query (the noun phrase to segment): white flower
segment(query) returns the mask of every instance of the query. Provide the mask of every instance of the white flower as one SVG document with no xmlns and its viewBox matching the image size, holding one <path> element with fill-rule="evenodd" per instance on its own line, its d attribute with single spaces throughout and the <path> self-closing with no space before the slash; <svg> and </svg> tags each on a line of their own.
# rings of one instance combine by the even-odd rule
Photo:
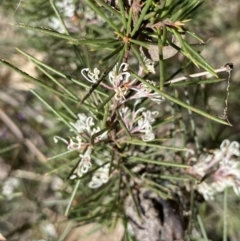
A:
<svg viewBox="0 0 240 241">
<path fill-rule="evenodd" d="M 92 189 L 98 188 L 103 185 L 103 184 L 108 182 L 109 178 L 109 173 L 110 163 L 107 164 L 102 167 L 101 167 L 95 171 L 89 184 L 88 183 L 89 188 L 93 188 Z"/>
<path fill-rule="evenodd" d="M 109 74 L 109 79 L 110 83 L 114 86 L 119 86 L 122 82 L 123 80 L 125 83 L 128 82 L 130 75 L 131 74 L 127 72 L 128 68 L 128 64 L 126 63 L 121 63 L 120 67 L 119 68 L 118 72 L 117 73 L 118 62 L 114 67 L 112 71 Z"/>
<path fill-rule="evenodd" d="M 136 111 L 135 110 L 136 105 L 135 104 L 134 109 L 132 112 L 128 107 L 122 107 L 119 112 L 122 119 L 125 125 L 128 129 L 130 132 L 134 131 L 134 127 L 133 126 L 135 123 L 137 119 L 139 114 L 141 114 L 142 111 L 146 109 L 144 107 L 140 108 Z"/>
<path fill-rule="evenodd" d="M 133 128 L 132 127 L 134 120 L 133 112 L 128 108 L 130 107 L 122 107 L 119 112 L 121 117 L 124 122 L 126 126 L 129 130 Z"/>
<path fill-rule="evenodd" d="M 89 135 L 90 137 L 92 134 L 92 132 L 91 127 L 95 125 L 93 121 L 93 118 L 92 117 L 88 117 L 84 114 L 78 114 L 78 118 L 80 118 L 74 123 L 70 122 L 70 123 L 79 134 L 85 133 Z"/>
<path fill-rule="evenodd" d="M 142 140 L 148 142 L 146 141 L 151 141 L 155 139 L 155 134 L 151 131 L 147 132 L 144 132 L 144 135 L 142 135 Z"/>
<path fill-rule="evenodd" d="M 228 187 L 232 187 L 236 195 L 240 195 L 240 175 L 239 160 L 235 159 L 238 158 L 240 154 L 239 149 L 239 143 L 235 141 L 231 142 L 228 140 L 224 140 L 220 146 L 220 149 L 215 150 L 212 154 L 205 154 L 201 155 L 198 161 L 188 172 L 196 176 L 200 176 L 201 178 L 210 173 L 211 178 L 208 177 L 204 182 L 199 184 L 198 187 L 199 192 L 203 195 L 206 200 L 213 199 L 214 194 L 224 191 L 224 189 Z M 215 171 L 209 172 L 210 168 Z"/>
<path fill-rule="evenodd" d="M 157 111 L 152 111 L 152 112 L 148 110 L 148 111 L 142 113 L 143 117 L 142 116 L 141 122 L 139 119 L 139 123 L 141 123 L 141 125 L 144 125 L 144 123 L 151 123 L 155 122 L 155 116 L 156 116 L 160 113 Z"/>
<path fill-rule="evenodd" d="M 92 83 L 97 83 L 98 79 L 99 81 L 99 77 L 100 71 L 96 68 L 95 67 L 93 73 L 92 70 L 91 72 L 89 68 L 85 68 L 81 70 L 81 73 L 85 79 Z"/>
<path fill-rule="evenodd" d="M 91 155 L 92 149 L 90 148 L 88 148 L 86 152 L 85 151 L 84 155 L 80 154 L 81 159 L 78 165 L 71 176 L 70 175 L 70 179 L 74 179 L 78 177 L 81 178 L 84 174 L 88 172 L 88 171 L 92 166 L 91 159 Z"/>
<path fill-rule="evenodd" d="M 84 154 L 80 154 L 80 158 L 81 158 L 78 165 L 73 172 L 73 173 L 70 178 L 70 179 L 74 179 L 78 177 L 80 178 L 81 177 L 92 167 L 91 158 L 92 147 L 90 145 L 90 138 L 95 134 L 99 132 L 101 133 L 94 138 L 94 143 L 96 143 L 107 138 L 107 130 L 102 133 L 101 132 L 100 127 L 95 127 L 94 128 L 95 124 L 92 117 L 88 117 L 84 114 L 78 114 L 78 120 L 74 123 L 70 122 L 70 125 L 74 128 L 70 130 L 72 131 L 75 130 L 79 134 L 78 136 L 69 138 L 69 141 L 61 137 L 57 136 L 54 137 L 55 144 L 56 143 L 60 140 L 66 144 L 68 149 L 71 150 L 76 150 L 81 151 L 84 147 L 88 147 Z"/>
<path fill-rule="evenodd" d="M 151 91 L 153 90 L 144 84 L 142 83 L 135 87 L 132 87 L 130 88 L 137 92 L 132 96 L 128 99 L 150 98 L 149 99 L 159 104 L 166 99 L 155 91 Z M 152 81 L 146 80 L 148 83 L 154 86 L 157 85 Z"/>
<path fill-rule="evenodd" d="M 86 143 L 84 143 L 84 140 L 89 138 L 96 133 L 100 132 L 100 128 L 99 127 L 93 128 L 95 124 L 92 117 L 88 117 L 84 114 L 78 114 L 78 120 L 74 123 L 70 122 L 70 125 L 74 128 L 69 130 L 71 131 L 75 131 L 74 130 L 79 134 L 75 137 L 71 137 L 69 141 L 61 137 L 57 136 L 54 137 L 54 142 L 56 143 L 60 140 L 66 144 L 68 149 L 71 150 L 80 150 L 82 146 L 82 145 L 86 146 Z M 95 143 L 99 141 L 107 138 L 107 131 L 106 131 L 95 138 Z"/>
<path fill-rule="evenodd" d="M 95 136 L 94 142 L 96 143 L 100 141 L 101 140 L 106 140 L 107 138 L 107 133 L 109 132 L 106 131 L 104 132 L 96 137 Z M 100 132 L 100 127 L 96 127 L 98 128 L 93 128 L 92 133 L 93 136 L 94 134 Z"/>
<path fill-rule="evenodd" d="M 125 97 L 129 91 L 128 82 L 129 82 L 130 74 L 131 73 L 127 72 L 128 68 L 128 64 L 126 63 L 122 63 L 119 68 L 118 73 L 117 70 L 118 64 L 116 64 L 112 71 L 109 74 L 109 80 L 112 85 L 115 92 L 115 99 L 121 101 L 122 101 L 126 98 Z"/>
<path fill-rule="evenodd" d="M 155 73 L 154 61 L 150 59 L 145 56 L 144 55 L 143 60 L 144 62 L 146 67 L 150 73 L 156 74 Z"/>
<path fill-rule="evenodd" d="M 82 145 L 82 140 L 80 136 L 78 136 L 70 138 L 70 142 L 68 143 L 68 147 L 66 147 L 70 150 L 80 150 Z"/>
<path fill-rule="evenodd" d="M 211 185 L 210 185 L 215 192 L 220 192 L 224 191 L 224 189 L 229 185 L 226 185 L 226 183 L 219 181 L 211 183 Z"/>
<path fill-rule="evenodd" d="M 214 198 L 215 192 L 212 187 L 205 182 L 203 182 L 199 184 L 197 188 L 199 193 L 201 193 L 203 196 L 205 200 L 213 200 Z"/>
<path fill-rule="evenodd" d="M 156 111 L 150 112 L 152 111 L 145 111 L 147 112 L 142 112 L 142 118 L 138 120 L 138 127 L 140 132 L 144 133 L 144 135 L 142 137 L 143 140 L 146 141 L 150 141 L 154 139 L 155 137 L 154 133 L 152 131 L 152 123 L 156 121 L 155 120 L 154 116 L 158 115 L 158 112 Z"/>
<path fill-rule="evenodd" d="M 137 80 L 135 79 L 131 81 L 130 80 L 130 74 L 128 71 L 128 64 L 126 63 L 121 63 L 120 66 L 117 63 L 114 67 L 109 73 L 108 77 L 112 87 L 103 82 L 99 84 L 107 89 L 116 91 L 115 92 L 115 97 L 114 95 L 115 100 L 119 101 L 122 103 L 132 99 L 148 98 L 158 104 L 159 104 L 166 99 L 158 93 L 154 91 L 146 85 L 142 83 L 136 86 L 133 86 L 133 83 Z M 100 71 L 96 68 L 94 68 L 93 73 L 89 68 L 85 68 L 83 69 L 82 69 L 81 73 L 85 79 L 92 83 L 97 83 L 99 79 L 99 77 Z M 126 97 L 130 90 L 134 90 L 136 93 L 128 98 L 127 100 Z M 152 81 L 146 80 L 148 83 L 154 86 L 157 85 Z M 149 69 L 151 65 L 151 60 L 148 59 L 147 64 L 148 62 Z"/>
<path fill-rule="evenodd" d="M 156 111 L 145 111 L 144 113 L 145 108 L 139 108 L 136 112 L 134 109 L 133 113 L 128 107 L 124 107 L 120 109 L 120 115 L 125 125 L 131 134 L 138 132 L 143 133 L 145 133 L 141 136 L 144 141 L 150 141 L 154 139 L 155 137 L 154 133 L 152 131 L 152 123 L 156 121 L 154 117 L 159 113 Z M 138 118 L 141 113 L 142 117 L 140 119 Z M 136 126 L 136 122 L 137 120 L 137 124 Z"/>
<path fill-rule="evenodd" d="M 58 141 L 59 140 L 60 140 L 66 144 L 67 145 L 67 149 L 70 150 L 80 150 L 82 145 L 82 140 L 80 136 L 78 136 L 70 138 L 70 141 L 69 142 L 65 139 L 61 137 L 57 136 L 54 136 L 54 142 L 57 143 Z"/>
<path fill-rule="evenodd" d="M 115 99 L 120 101 L 124 101 L 125 97 L 129 91 L 129 86 L 128 86 L 130 75 L 129 71 L 127 73 L 128 68 L 128 64 L 126 63 L 121 63 L 118 70 L 117 71 L 118 65 L 118 64 L 115 65 L 113 69 L 109 73 L 108 78 L 109 76 L 109 82 L 111 83 L 112 87 L 102 82 L 99 84 L 106 88 L 110 90 L 114 90 L 115 92 Z M 81 72 L 85 79 L 92 83 L 96 83 L 99 79 L 99 74 L 100 72 L 96 67 L 93 72 L 88 68 L 83 68 Z"/>
<path fill-rule="evenodd" d="M 224 156 L 225 154 L 225 158 L 226 162 L 228 160 L 233 156 L 238 156 L 240 155 L 239 150 L 239 143 L 235 141 L 231 143 L 230 142 L 229 140 L 224 140 L 221 145 L 220 148 L 221 151 Z"/>
</svg>

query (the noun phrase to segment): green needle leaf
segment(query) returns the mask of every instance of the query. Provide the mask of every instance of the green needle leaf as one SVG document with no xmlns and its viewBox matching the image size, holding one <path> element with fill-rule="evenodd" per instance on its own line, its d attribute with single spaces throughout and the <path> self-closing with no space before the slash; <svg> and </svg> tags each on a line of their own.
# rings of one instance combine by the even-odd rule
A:
<svg viewBox="0 0 240 241">
<path fill-rule="evenodd" d="M 152 85 L 150 84 L 146 81 L 133 72 L 131 70 L 132 75 L 147 86 L 154 91 L 158 93 L 167 99 L 185 108 L 189 109 L 194 112 L 199 114 L 207 118 L 222 124 L 230 126 L 232 125 L 221 119 L 211 115 L 203 111 L 185 103 L 178 99 L 173 97 L 162 91 L 161 91 Z"/>
</svg>

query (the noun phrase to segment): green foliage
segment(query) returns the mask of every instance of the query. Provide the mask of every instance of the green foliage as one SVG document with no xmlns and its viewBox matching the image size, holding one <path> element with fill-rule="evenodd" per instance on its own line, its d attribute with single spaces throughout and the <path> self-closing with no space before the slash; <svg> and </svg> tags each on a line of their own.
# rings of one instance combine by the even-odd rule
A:
<svg viewBox="0 0 240 241">
<path fill-rule="evenodd" d="M 30 40 L 27 47 L 33 47 L 38 52 L 44 53 L 45 57 L 40 60 L 29 53 L 29 49 L 20 47 L 16 49 L 36 66 L 38 77 L 34 77 L 4 59 L 0 59 L 1 64 L 15 71 L 25 79 L 36 83 L 38 87 L 30 92 L 46 107 L 45 114 L 56 122 L 53 130 L 45 130 L 46 139 L 56 137 L 64 142 L 54 145 L 48 140 L 49 146 L 45 148 L 48 156 L 47 163 L 43 164 L 45 172 L 49 174 L 55 173 L 65 180 L 66 191 L 62 192 L 62 199 L 68 199 L 64 214 L 81 225 L 96 221 L 108 227 L 113 227 L 120 218 L 127 227 L 126 198 L 130 196 L 138 215 L 141 216 L 140 204 L 136 193 L 145 188 L 158 195 L 163 200 L 175 199 L 177 194 L 186 195 L 178 206 L 183 206 L 192 212 L 186 225 L 186 240 L 208 240 L 204 222 L 200 215 L 194 215 L 195 206 L 199 205 L 195 198 L 194 190 L 201 180 L 197 177 L 189 174 L 190 164 L 187 155 L 189 139 L 195 138 L 197 149 L 199 145 L 198 140 L 194 135 L 202 126 L 201 122 L 208 122 L 207 126 L 230 125 L 227 114 L 223 117 L 207 107 L 204 93 L 200 93 L 202 86 L 216 85 L 225 79 L 218 76 L 211 64 L 207 62 L 193 44 L 205 42 L 188 28 L 197 10 L 205 1 L 172 0 L 160 1 L 155 0 L 111 1 L 97 0 L 73 1 L 74 10 L 71 17 L 66 11 L 70 6 L 59 5 L 59 1 L 22 1 L 13 22 L 8 27 L 21 29 Z M 180 72 L 188 73 L 189 68 L 207 71 L 210 78 L 206 77 L 195 79 L 188 77 L 186 81 L 171 83 L 172 79 Z M 194 237 L 192 224 L 196 219 L 201 237 Z M 189 87 L 192 95 L 187 101 L 184 93 Z M 17 7 L 9 2 L 3 2 L 9 10 Z M 224 222 L 224 240 L 227 240 L 227 222 Z M 225 218 L 227 211 L 226 190 L 224 212 Z M 123 240 L 131 240 L 132 236 L 126 233 Z M 148 130 L 143 128 L 148 117 Z M 139 95 L 142 87 L 145 94 Z M 96 67 L 101 73 L 94 72 Z M 85 122 L 91 123 L 84 127 Z M 194 118 L 198 120 L 195 126 Z M 60 25 L 50 24 L 56 22 Z M 134 94 L 139 94 L 135 99 Z M 24 21 L 20 21 L 24 15 Z M 94 177 L 98 182 L 94 183 Z M 224 97 L 222 101 L 224 107 Z M 199 149 L 195 152 L 200 153 Z"/>
</svg>

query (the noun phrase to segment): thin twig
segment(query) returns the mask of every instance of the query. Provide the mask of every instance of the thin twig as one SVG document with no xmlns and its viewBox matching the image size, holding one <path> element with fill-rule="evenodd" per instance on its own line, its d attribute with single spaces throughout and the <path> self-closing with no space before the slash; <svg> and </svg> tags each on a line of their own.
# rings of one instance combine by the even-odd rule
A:
<svg viewBox="0 0 240 241">
<path fill-rule="evenodd" d="M 175 79 L 170 80 L 166 82 L 165 81 L 165 85 L 167 85 L 179 82 L 190 79 L 190 78 L 194 78 L 202 76 L 210 75 L 210 73 L 206 71 L 204 72 L 202 72 L 194 74 L 188 75 L 187 77 L 183 76 Z M 222 67 L 218 69 L 214 69 L 215 73 L 218 73 L 226 71 L 226 72 L 230 73 L 233 67 L 233 64 L 232 63 L 228 63 Z"/>
<path fill-rule="evenodd" d="M 219 118 L 224 119 L 230 124 L 230 122 L 229 122 L 227 113 L 228 109 L 228 101 L 230 93 L 229 91 L 230 85 L 231 72 L 233 69 L 233 64 L 231 63 L 227 63 L 225 66 L 227 72 L 229 73 L 227 81 L 227 89 L 226 87 L 227 95 L 225 101 L 225 107 L 223 113 L 223 115 L 219 116 Z"/>
</svg>

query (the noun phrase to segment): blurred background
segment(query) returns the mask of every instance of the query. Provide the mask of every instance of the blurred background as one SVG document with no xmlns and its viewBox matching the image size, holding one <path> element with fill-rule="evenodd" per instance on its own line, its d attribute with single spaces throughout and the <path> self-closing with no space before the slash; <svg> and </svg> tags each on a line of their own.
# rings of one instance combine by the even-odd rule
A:
<svg viewBox="0 0 240 241">
<path fill-rule="evenodd" d="M 63 214 L 65 210 L 72 188 L 65 180 L 70 169 L 65 170 L 64 164 L 68 159 L 47 160 L 47 158 L 59 154 L 65 150 L 64 145 L 56 145 L 53 141 L 53 136 L 65 133 L 68 129 L 63 129 L 58 120 L 28 89 L 38 90 L 57 109 L 61 101 L 54 95 L 50 96 L 34 82 L 28 81 L 15 71 L 0 64 L 0 208 L 0 233 L 8 240 L 81 240 L 87 236 L 87 240 L 120 240 L 123 235 L 123 228 L 120 224 L 112 233 L 105 234 L 100 228 L 93 236 L 88 237 L 93 223 L 77 229 L 74 221 L 67 221 Z M 200 47 L 203 55 L 214 68 L 219 68 L 227 63 L 234 63 L 234 69 L 231 74 L 231 84 L 229 92 L 228 111 L 228 117 L 233 127 L 217 124 L 207 120 L 203 123 L 203 118 L 195 115 L 195 119 L 198 129 L 198 135 L 202 146 L 209 149 L 218 147 L 222 140 L 227 139 L 240 142 L 240 94 L 239 90 L 240 62 L 240 0 L 209 0 L 204 2 L 192 20 L 187 24 L 187 28 L 195 33 L 203 39 L 206 45 Z M 60 32 L 64 31 L 56 18 L 49 1 L 37 0 L 18 1 L 1 0 L 0 9 L 0 58 L 4 59 L 35 78 L 47 81 L 43 74 L 23 55 L 17 49 L 23 50 L 37 59 L 70 76 L 80 77 L 81 63 L 77 60 L 72 47 L 61 40 L 12 25 L 12 23 L 21 23 L 55 29 Z M 93 35 L 100 31 L 95 28 L 85 30 L 85 22 L 97 24 L 100 28 L 105 24 L 81 1 L 59 1 L 57 5 L 61 11 L 69 31 L 75 36 Z M 202 203 L 200 210 L 209 239 L 216 241 L 222 240 L 222 216 L 223 198 L 220 194 L 214 202 Z M 222 114 L 225 103 L 227 82 L 222 82 L 200 87 L 199 91 L 204 93 L 204 102 L 195 99 L 196 89 L 188 88 L 191 101 L 196 101 L 199 107 L 206 106 L 213 113 Z M 230 194 L 228 201 L 229 228 L 229 241 L 240 241 L 240 227 L 240 198 Z M 169 65 L 182 60 L 182 55 L 178 55 L 166 61 Z M 190 74 L 201 71 L 191 65 L 186 71 Z M 90 56 L 100 58 L 98 53 L 91 51 Z"/>
</svg>

